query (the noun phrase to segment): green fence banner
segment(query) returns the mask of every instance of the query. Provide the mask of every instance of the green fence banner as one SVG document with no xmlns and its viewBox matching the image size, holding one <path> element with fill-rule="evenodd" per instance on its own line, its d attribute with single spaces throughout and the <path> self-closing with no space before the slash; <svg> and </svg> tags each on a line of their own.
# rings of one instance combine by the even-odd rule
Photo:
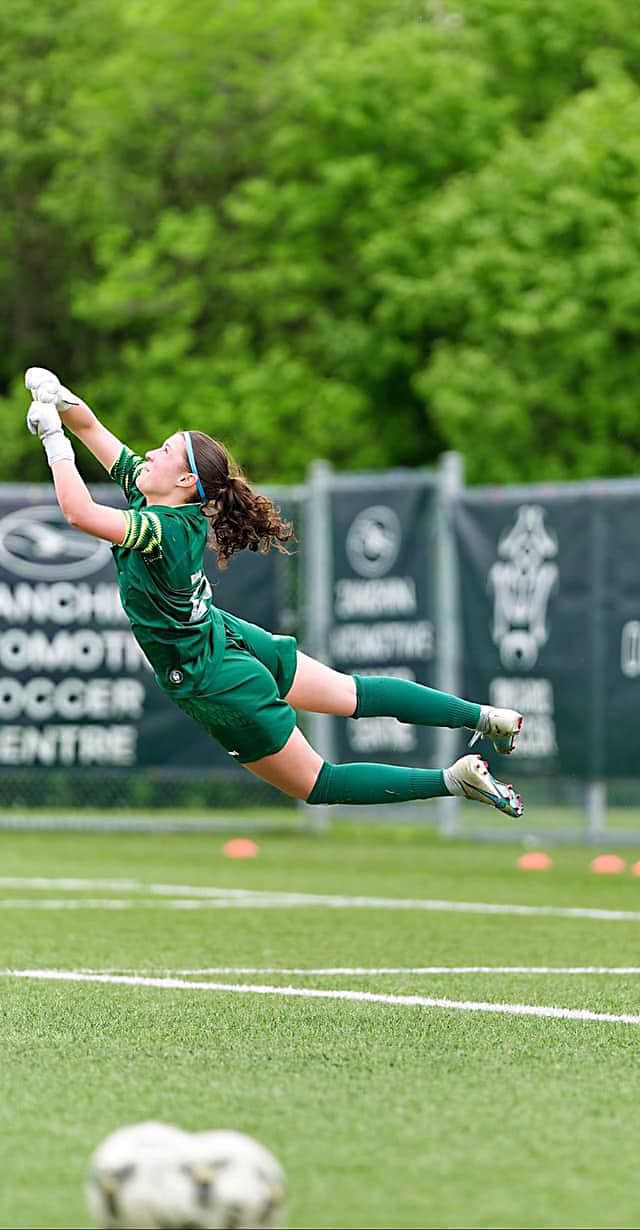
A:
<svg viewBox="0 0 640 1230">
<path fill-rule="evenodd" d="M 602 698 L 594 714 L 597 748 L 594 776 L 619 777 L 640 777 L 640 555 L 638 549 L 638 528 L 640 524 L 640 487 L 632 492 L 626 486 L 608 493 L 597 506 L 600 519 L 598 527 L 599 551 L 602 561 L 602 582 L 599 588 L 599 650 L 596 662 L 598 691 Z"/>
<path fill-rule="evenodd" d="M 587 493 L 570 498 L 547 488 L 544 494 L 501 491 L 465 493 L 455 511 L 461 590 L 464 694 L 471 699 L 520 710 L 526 718 L 517 753 L 518 770 L 592 777 L 595 638 L 598 628 L 597 598 L 599 558 L 594 501 Z"/>
<path fill-rule="evenodd" d="M 369 485 L 359 484 L 352 489 L 338 478 L 331 494 L 332 550 L 333 563 L 332 598 L 331 659 L 336 668 L 349 673 L 374 675 L 385 674 L 432 684 L 435 671 L 434 613 L 435 587 L 434 488 L 410 473 L 404 480 L 400 475 L 396 484 L 377 485 L 374 477 Z M 399 764 L 427 764 L 434 753 L 434 731 L 403 724 L 388 716 L 353 720 L 335 719 L 334 745 L 336 758 L 342 762 L 376 760 Z"/>
</svg>

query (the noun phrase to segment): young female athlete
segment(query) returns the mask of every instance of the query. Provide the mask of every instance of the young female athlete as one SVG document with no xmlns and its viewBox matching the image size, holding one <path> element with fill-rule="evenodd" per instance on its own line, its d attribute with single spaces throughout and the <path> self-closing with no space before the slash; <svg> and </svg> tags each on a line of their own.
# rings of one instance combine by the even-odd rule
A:
<svg viewBox="0 0 640 1230">
<path fill-rule="evenodd" d="M 512 786 L 496 781 L 479 755 L 468 754 L 443 771 L 362 763 L 335 765 L 324 762 L 295 724 L 298 710 L 352 717 L 392 716 L 404 722 L 432 726 L 466 727 L 489 738 L 500 753 L 514 750 L 523 719 L 516 711 L 477 704 L 398 678 L 350 676 L 336 671 L 298 651 L 294 637 L 276 636 L 215 607 L 204 569 L 204 553 L 209 542 L 223 568 L 236 551 L 281 549 L 293 533 L 270 500 L 254 492 L 222 445 L 200 431 L 175 432 L 143 458 L 133 453 L 102 425 L 88 406 L 45 368 L 29 368 L 24 381 L 34 400 L 28 413 L 28 428 L 39 437 L 46 451 L 60 508 L 70 525 L 112 543 L 122 603 L 138 642 L 152 665 L 158 685 L 232 755 L 256 775 L 291 796 L 312 804 L 378 804 L 459 795 L 493 806 L 513 818 L 522 815 L 522 803 Z M 76 468 L 72 445 L 63 431 L 63 422 L 88 448 L 123 489 L 128 505 L 126 511 L 95 503 Z"/>
</svg>

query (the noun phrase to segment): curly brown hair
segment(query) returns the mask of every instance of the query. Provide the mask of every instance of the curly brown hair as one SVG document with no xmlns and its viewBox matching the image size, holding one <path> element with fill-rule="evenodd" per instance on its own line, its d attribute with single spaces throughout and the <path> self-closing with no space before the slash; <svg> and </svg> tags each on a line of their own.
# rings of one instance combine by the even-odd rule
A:
<svg viewBox="0 0 640 1230">
<path fill-rule="evenodd" d="M 292 523 L 283 519 L 278 507 L 267 497 L 256 493 L 224 445 L 201 431 L 190 431 L 190 437 L 198 473 L 206 498 L 202 508 L 210 523 L 208 546 L 217 553 L 219 568 L 224 569 L 236 552 L 246 549 L 264 554 L 268 553 L 272 547 L 285 554 L 289 554 L 284 544 L 295 539 Z"/>
</svg>

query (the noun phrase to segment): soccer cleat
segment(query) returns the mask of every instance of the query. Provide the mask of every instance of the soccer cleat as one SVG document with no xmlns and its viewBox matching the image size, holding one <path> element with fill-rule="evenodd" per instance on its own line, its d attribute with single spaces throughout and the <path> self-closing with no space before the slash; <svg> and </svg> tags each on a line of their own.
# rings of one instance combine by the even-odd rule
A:
<svg viewBox="0 0 640 1230">
<path fill-rule="evenodd" d="M 469 746 L 473 746 L 481 737 L 485 736 L 490 739 L 496 751 L 502 754 L 510 754 L 515 748 L 523 723 L 523 715 L 514 710 L 503 708 L 494 708 L 483 705 L 479 724 L 470 741 Z"/>
<path fill-rule="evenodd" d="M 445 784 L 451 794 L 492 806 L 512 818 L 519 818 L 523 813 L 524 809 L 520 796 L 511 784 L 506 785 L 493 777 L 486 762 L 477 755 L 468 755 L 459 759 L 449 768 L 444 770 Z"/>
</svg>

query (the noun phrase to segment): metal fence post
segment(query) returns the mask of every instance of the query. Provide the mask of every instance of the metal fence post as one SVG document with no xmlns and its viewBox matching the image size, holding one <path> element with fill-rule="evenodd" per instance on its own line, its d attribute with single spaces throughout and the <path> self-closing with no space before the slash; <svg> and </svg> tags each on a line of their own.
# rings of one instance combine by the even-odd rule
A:
<svg viewBox="0 0 640 1230">
<path fill-rule="evenodd" d="M 307 490 L 308 494 L 305 519 L 305 565 L 304 569 L 306 598 L 305 605 L 305 647 L 312 656 L 327 664 L 331 661 L 330 638 L 333 609 L 332 529 L 330 491 L 332 467 L 326 460 L 316 460 L 310 466 Z M 309 714 L 306 723 L 309 739 L 316 751 L 327 761 L 334 760 L 333 718 L 322 714 Z M 307 809 L 309 826 L 317 831 L 328 827 L 330 808 L 323 806 L 315 806 Z"/>
<path fill-rule="evenodd" d="M 604 780 L 587 781 L 586 791 L 587 834 L 589 841 L 596 844 L 603 835 L 606 829 L 607 811 L 607 784 Z"/>
<path fill-rule="evenodd" d="M 588 840 L 596 842 L 604 835 L 607 827 L 607 786 L 604 777 L 604 723 L 606 684 L 606 646 L 607 634 L 605 613 L 607 597 L 605 591 L 606 545 L 606 526 L 599 502 L 594 500 L 592 507 L 593 526 L 591 559 L 592 583 L 591 632 L 591 699 L 590 710 L 591 744 L 590 764 L 594 777 L 586 783 L 586 815 Z"/>
<path fill-rule="evenodd" d="M 437 651 L 437 685 L 440 690 L 460 696 L 462 682 L 462 639 L 458 561 L 453 521 L 453 504 L 464 488 L 464 457 L 456 452 L 447 452 L 441 456 L 439 463 L 439 489 L 437 511 L 436 639 Z M 445 798 L 438 801 L 440 829 L 443 835 L 450 836 L 457 832 L 460 824 L 459 801 L 454 798 Z M 459 750 L 459 731 L 443 727 L 439 732 L 437 747 L 440 766 L 445 767 L 455 760 Z"/>
</svg>

